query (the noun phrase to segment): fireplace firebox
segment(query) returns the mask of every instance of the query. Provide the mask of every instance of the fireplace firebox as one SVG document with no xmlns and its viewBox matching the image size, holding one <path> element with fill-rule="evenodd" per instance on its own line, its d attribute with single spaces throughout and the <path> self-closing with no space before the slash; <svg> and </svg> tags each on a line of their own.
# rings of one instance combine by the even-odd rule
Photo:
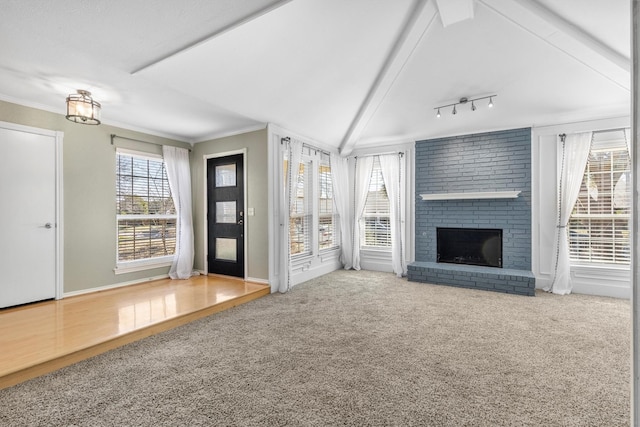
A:
<svg viewBox="0 0 640 427">
<path fill-rule="evenodd" d="M 502 229 L 451 228 L 441 228 L 440 226 L 437 230 L 437 262 L 442 263 L 464 264 L 502 268 Z"/>
</svg>

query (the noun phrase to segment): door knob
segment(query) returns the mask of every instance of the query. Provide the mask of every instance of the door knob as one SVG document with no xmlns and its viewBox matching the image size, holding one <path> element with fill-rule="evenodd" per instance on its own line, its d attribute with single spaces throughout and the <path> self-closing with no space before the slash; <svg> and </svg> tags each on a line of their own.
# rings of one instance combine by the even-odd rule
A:
<svg viewBox="0 0 640 427">
<path fill-rule="evenodd" d="M 52 227 L 52 224 L 50 223 L 46 223 L 44 226 L 44 228 L 49 229 L 53 228 Z"/>
<path fill-rule="evenodd" d="M 238 225 L 242 225 L 243 224 L 243 220 L 241 218 L 238 222 Z"/>
</svg>

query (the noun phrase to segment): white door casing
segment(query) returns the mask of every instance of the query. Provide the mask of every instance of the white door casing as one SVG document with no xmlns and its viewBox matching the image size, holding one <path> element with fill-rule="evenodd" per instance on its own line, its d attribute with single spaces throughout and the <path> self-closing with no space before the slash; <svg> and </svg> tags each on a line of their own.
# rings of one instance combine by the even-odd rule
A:
<svg viewBox="0 0 640 427">
<path fill-rule="evenodd" d="M 0 200 L 2 200 L 0 212 L 0 234 L 2 238 L 0 245 L 0 308 L 42 300 L 61 297 L 62 258 L 61 253 L 61 185 L 60 160 L 62 133 L 0 122 Z"/>
</svg>

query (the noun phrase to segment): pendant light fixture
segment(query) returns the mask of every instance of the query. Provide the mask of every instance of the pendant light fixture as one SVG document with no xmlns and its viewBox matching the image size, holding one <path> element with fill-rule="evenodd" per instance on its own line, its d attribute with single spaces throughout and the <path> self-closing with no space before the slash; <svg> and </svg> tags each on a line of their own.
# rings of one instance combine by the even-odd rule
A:
<svg viewBox="0 0 640 427">
<path fill-rule="evenodd" d="M 101 104 L 94 100 L 93 99 L 90 92 L 85 90 L 77 90 L 77 94 L 70 94 L 66 99 L 67 109 L 66 114 L 66 118 L 71 121 L 76 123 L 92 125 L 99 125 L 101 122 L 100 118 L 101 110 Z"/>
</svg>

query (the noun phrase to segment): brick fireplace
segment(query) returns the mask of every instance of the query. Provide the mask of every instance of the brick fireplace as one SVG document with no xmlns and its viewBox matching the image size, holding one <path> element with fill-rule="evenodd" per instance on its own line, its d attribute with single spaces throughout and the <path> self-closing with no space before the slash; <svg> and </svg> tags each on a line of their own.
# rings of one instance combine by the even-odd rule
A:
<svg viewBox="0 0 640 427">
<path fill-rule="evenodd" d="M 526 295 L 535 295 L 535 279 L 531 270 L 531 132 L 529 128 L 420 141 L 416 142 L 416 200 L 415 205 L 416 261 L 408 266 L 408 280 Z M 501 235 L 501 254 L 500 265 L 472 265 L 438 262 L 437 229 L 498 229 Z"/>
</svg>

